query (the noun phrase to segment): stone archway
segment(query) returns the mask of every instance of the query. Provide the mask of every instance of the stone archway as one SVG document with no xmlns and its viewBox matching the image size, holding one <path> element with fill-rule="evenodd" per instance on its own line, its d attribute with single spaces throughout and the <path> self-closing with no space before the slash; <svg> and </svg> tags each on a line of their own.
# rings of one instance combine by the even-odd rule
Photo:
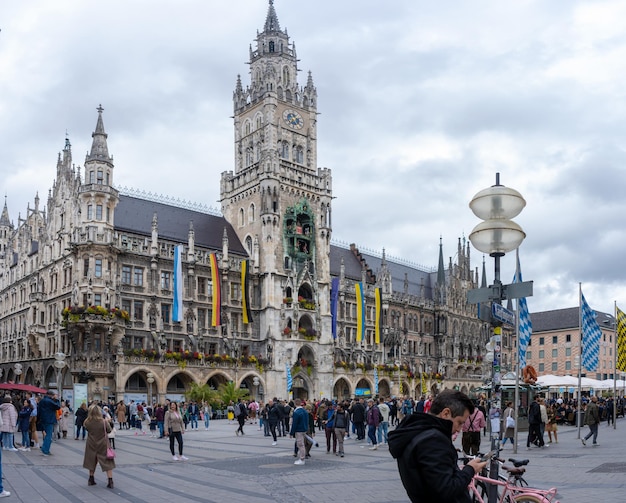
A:
<svg viewBox="0 0 626 503">
<path fill-rule="evenodd" d="M 383 397 L 387 397 L 391 396 L 391 387 L 387 379 L 383 379 L 379 381 L 378 386 L 378 396 Z"/>
<path fill-rule="evenodd" d="M 243 377 L 240 381 L 239 388 L 248 390 L 250 399 L 254 399 L 257 401 L 263 401 L 265 392 L 264 391 L 264 382 L 262 378 L 257 373 L 251 372 Z M 257 380 L 257 384 L 255 384 L 255 379 Z"/>
<path fill-rule="evenodd" d="M 225 374 L 220 372 L 216 372 L 208 377 L 206 383 L 211 389 L 216 390 L 220 387 L 219 386 L 227 383 L 231 380 L 230 377 Z"/>
<path fill-rule="evenodd" d="M 406 381 L 401 381 L 400 385 L 400 389 L 399 392 L 400 396 L 406 396 L 404 395 L 410 396 L 411 394 L 412 389 Z"/>
<path fill-rule="evenodd" d="M 361 378 L 357 383 L 355 390 L 355 397 L 369 397 L 373 396 L 373 392 L 374 390 L 372 385 L 367 378 Z"/>
<path fill-rule="evenodd" d="M 148 388 L 145 373 L 138 371 L 130 375 L 126 381 L 124 388 L 124 401 L 127 402 L 131 399 L 137 402 L 148 402 Z"/>
<path fill-rule="evenodd" d="M 293 398 L 299 398 L 303 400 L 309 400 L 310 397 L 313 397 L 313 389 L 312 384 L 309 378 L 305 373 L 301 371 L 293 377 L 292 382 L 292 388 Z"/>
<path fill-rule="evenodd" d="M 25 374 L 24 375 L 24 381 L 23 379 L 24 384 L 38 385 L 40 383 L 36 383 L 33 369 L 29 367 Z"/>
<path fill-rule="evenodd" d="M 351 398 L 351 386 L 348 380 L 344 377 L 340 377 L 336 382 L 333 387 L 332 398 L 339 400 L 346 400 Z"/>
<path fill-rule="evenodd" d="M 43 383 L 45 388 L 51 388 L 50 383 L 55 383 L 56 381 L 56 373 L 54 368 L 50 366 L 46 371 L 44 377 L 44 379 Z"/>
<path fill-rule="evenodd" d="M 180 402 L 185 400 L 185 394 L 192 382 L 194 382 L 193 378 L 184 372 L 179 372 L 170 376 L 167 382 L 165 391 L 166 393 L 166 397 L 172 401 Z"/>
</svg>

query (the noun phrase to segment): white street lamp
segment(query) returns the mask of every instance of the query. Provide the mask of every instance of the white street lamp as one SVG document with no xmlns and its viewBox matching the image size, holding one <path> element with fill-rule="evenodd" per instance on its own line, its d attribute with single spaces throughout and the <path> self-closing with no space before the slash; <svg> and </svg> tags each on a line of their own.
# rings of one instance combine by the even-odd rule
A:
<svg viewBox="0 0 626 503">
<path fill-rule="evenodd" d="M 155 377 L 153 373 L 152 372 L 148 372 L 146 376 L 149 387 L 148 392 L 149 396 L 148 399 L 148 405 L 151 406 L 153 402 L 152 389 L 152 385 L 155 381 Z"/>
<path fill-rule="evenodd" d="M 500 185 L 499 173 L 496 173 L 496 184 L 477 193 L 472 199 L 469 205 L 474 214 L 483 221 L 474 227 L 469 236 L 473 246 L 480 251 L 494 257 L 494 284 L 496 293 L 490 300 L 495 304 L 501 304 L 503 299 L 500 275 L 500 258 L 509 252 L 519 247 L 526 235 L 520 226 L 511 220 L 521 212 L 527 203 L 518 191 Z M 492 410 L 499 408 L 500 396 L 499 390 L 501 366 L 501 323 L 492 318 L 492 324 L 494 328 L 494 335 L 491 340 L 492 347 L 488 347 L 487 359 L 492 359 L 491 368 L 491 397 L 489 416 L 491 424 L 499 422 L 499 415 L 496 410 L 492 415 Z M 491 428 L 491 448 L 496 450 L 500 435 L 499 428 Z M 498 466 L 496 461 L 492 459 L 490 474 L 491 478 L 498 478 Z M 494 486 L 489 493 L 489 502 L 494 503 L 498 495 Z M 518 404 L 518 390 L 516 386 L 516 394 L 515 403 Z"/>
<path fill-rule="evenodd" d="M 57 393 L 60 400 L 63 398 L 62 391 L 62 371 L 66 364 L 65 359 L 66 355 L 62 352 L 58 352 L 54 354 L 55 360 L 54 365 L 56 369 Z"/>
</svg>

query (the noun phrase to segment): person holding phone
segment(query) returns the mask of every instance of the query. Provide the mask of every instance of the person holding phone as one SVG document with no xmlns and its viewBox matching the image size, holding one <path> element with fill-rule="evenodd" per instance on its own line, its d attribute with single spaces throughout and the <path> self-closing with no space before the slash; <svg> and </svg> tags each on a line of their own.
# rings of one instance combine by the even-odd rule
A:
<svg viewBox="0 0 626 503">
<path fill-rule="evenodd" d="M 463 468 L 459 468 L 457 452 L 452 441 L 452 435 L 461 431 L 466 419 L 476 410 L 470 398 L 462 392 L 453 390 L 443 390 L 433 401 L 429 413 L 416 413 L 405 417 L 394 431 L 389 433 L 389 449 L 392 456 L 397 460 L 400 476 L 405 489 L 411 501 L 415 503 L 467 503 L 471 502 L 468 486 L 473 476 L 484 468 L 488 462 L 477 458 L 470 460 Z"/>
</svg>

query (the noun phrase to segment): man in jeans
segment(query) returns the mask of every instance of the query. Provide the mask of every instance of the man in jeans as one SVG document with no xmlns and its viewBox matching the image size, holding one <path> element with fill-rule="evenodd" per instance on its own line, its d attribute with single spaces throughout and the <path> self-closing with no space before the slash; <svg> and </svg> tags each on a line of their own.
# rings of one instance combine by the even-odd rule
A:
<svg viewBox="0 0 626 503">
<path fill-rule="evenodd" d="M 584 420 L 584 424 L 588 425 L 590 431 L 585 437 L 581 439 L 582 444 L 586 446 L 586 441 L 593 435 L 593 446 L 597 446 L 598 427 L 600 420 L 599 414 L 599 410 L 597 404 L 597 399 L 596 395 L 591 397 L 591 402 L 587 404 L 585 411 Z"/>
<path fill-rule="evenodd" d="M 45 435 L 41 449 L 43 456 L 51 456 L 50 449 L 52 441 L 54 426 L 57 422 L 57 416 L 56 411 L 60 409 L 60 401 L 59 401 L 56 393 L 52 390 L 48 390 L 46 394 L 39 403 L 39 416 Z"/>
<path fill-rule="evenodd" d="M 31 442 L 33 443 L 33 447 L 39 447 L 37 430 L 36 426 L 38 409 L 38 402 L 31 392 L 27 392 L 26 396 L 30 403 L 32 407 L 32 411 L 30 417 L 29 427 L 30 435 Z M 24 447 L 30 447 L 29 445 Z"/>
<path fill-rule="evenodd" d="M 198 426 L 199 408 L 196 401 L 192 401 L 188 407 L 187 411 L 190 418 L 190 428 L 193 429 L 198 429 Z"/>
<path fill-rule="evenodd" d="M 372 446 L 368 449 L 373 450 L 378 450 L 378 445 L 376 435 L 378 427 L 381 421 L 381 416 L 380 412 L 378 408 L 374 403 L 373 399 L 369 399 L 368 402 L 367 420 L 368 428 L 368 437 L 372 444 Z"/>
<path fill-rule="evenodd" d="M 293 463 L 296 465 L 305 465 L 305 459 L 306 450 L 305 445 L 305 435 L 308 430 L 309 422 L 308 413 L 301 405 L 301 399 L 296 397 L 295 402 L 296 407 L 293 414 L 293 420 L 291 425 L 290 436 L 295 437 L 298 449 L 298 459 Z"/>
<path fill-rule="evenodd" d="M 388 432 L 389 422 L 390 408 L 382 397 L 379 400 L 378 408 L 380 413 L 381 419 L 378 427 L 377 434 L 379 444 L 386 444 L 388 441 Z"/>
</svg>

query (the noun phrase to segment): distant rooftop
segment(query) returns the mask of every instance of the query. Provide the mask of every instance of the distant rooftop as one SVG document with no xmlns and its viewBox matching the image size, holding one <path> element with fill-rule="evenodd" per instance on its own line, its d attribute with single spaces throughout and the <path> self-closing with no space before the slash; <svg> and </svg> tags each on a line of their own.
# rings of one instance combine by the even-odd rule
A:
<svg viewBox="0 0 626 503">
<path fill-rule="evenodd" d="M 533 333 L 538 332 L 578 328 L 580 324 L 580 320 L 579 307 L 567 308 L 541 312 L 530 313 Z M 596 311 L 597 320 L 600 328 L 612 328 L 614 323 L 614 317 L 609 314 Z"/>
</svg>

